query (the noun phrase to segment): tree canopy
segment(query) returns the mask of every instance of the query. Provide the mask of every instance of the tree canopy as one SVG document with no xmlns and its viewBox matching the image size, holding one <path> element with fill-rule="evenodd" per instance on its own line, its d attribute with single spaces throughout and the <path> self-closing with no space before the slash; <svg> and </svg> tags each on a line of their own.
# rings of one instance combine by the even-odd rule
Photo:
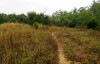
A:
<svg viewBox="0 0 100 64">
<path fill-rule="evenodd" d="M 0 23 L 8 22 L 12 22 L 25 23 L 32 25 L 35 23 L 38 23 L 48 25 L 53 25 L 61 27 L 66 26 L 66 27 L 79 28 L 87 28 L 96 29 L 100 30 L 100 0 L 96 1 L 93 1 L 92 5 L 88 7 L 84 7 L 78 8 L 80 9 L 75 8 L 71 11 L 70 12 L 64 11 L 62 11 L 60 10 L 53 13 L 52 16 L 47 15 L 43 13 L 39 13 L 32 11 L 33 12 L 29 12 L 25 15 L 26 14 L 18 14 L 20 15 L 12 14 L 7 14 L 9 15 L 2 13 L 0 13 Z"/>
</svg>

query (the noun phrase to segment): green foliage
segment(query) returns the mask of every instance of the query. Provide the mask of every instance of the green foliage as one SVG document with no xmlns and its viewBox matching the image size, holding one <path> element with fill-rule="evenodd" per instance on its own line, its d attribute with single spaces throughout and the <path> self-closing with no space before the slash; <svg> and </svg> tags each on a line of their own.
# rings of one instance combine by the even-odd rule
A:
<svg viewBox="0 0 100 64">
<path fill-rule="evenodd" d="M 87 24 L 87 28 L 88 28 L 91 29 L 89 28 L 96 29 L 97 27 L 97 22 L 93 21 L 92 21 Z"/>
<path fill-rule="evenodd" d="M 69 19 L 67 19 L 68 13 L 65 11 L 63 11 L 59 10 L 61 11 L 57 11 L 52 15 L 51 22 L 52 20 L 51 24 L 58 26 L 68 26 Z"/>
<path fill-rule="evenodd" d="M 75 28 L 77 24 L 75 23 L 77 22 L 72 21 L 74 22 L 70 22 L 69 25 L 69 27 L 74 28 Z"/>
<path fill-rule="evenodd" d="M 79 9 L 75 8 L 71 11 L 70 12 L 64 11 L 59 10 L 59 11 L 54 12 L 51 16 L 47 15 L 46 15 L 43 13 L 37 13 L 33 11 L 32 12 L 28 12 L 27 15 L 23 14 L 15 15 L 17 14 L 7 14 L 9 15 L 4 14 L 0 14 L 0 23 L 11 22 L 25 23 L 28 24 L 33 25 L 34 23 L 38 23 L 46 25 L 53 25 L 61 27 L 66 26 L 66 27 L 81 28 L 93 28 L 99 30 L 100 30 L 100 1 L 94 1 L 91 6 L 87 7 L 80 7 Z M 90 25 L 94 26 L 92 27 L 88 26 Z M 91 25 L 93 24 L 96 26 Z M 94 23 L 92 22 L 95 21 Z"/>
<path fill-rule="evenodd" d="M 61 26 L 67 26 L 71 27 L 75 28 L 73 27 L 84 28 L 90 28 L 86 26 L 90 25 L 88 24 L 94 21 L 93 20 L 95 21 L 94 25 L 95 24 L 94 28 L 97 29 L 99 29 L 100 27 L 100 21 L 99 23 L 100 19 L 99 21 L 100 17 L 100 14 L 99 16 L 100 12 L 100 2 L 96 1 L 98 2 L 93 2 L 93 4 L 89 7 L 82 7 L 78 9 L 76 8 L 72 10 L 74 11 L 69 12 L 63 11 L 59 10 L 61 11 L 56 11 L 52 16 L 50 19 L 51 19 L 51 23 L 52 25 Z"/>
<path fill-rule="evenodd" d="M 49 24 L 49 17 L 48 16 L 43 14 L 43 13 L 38 14 L 35 12 L 28 12 L 27 16 L 28 15 L 29 24 L 31 25 L 35 23 L 36 22 L 47 25 Z"/>
<path fill-rule="evenodd" d="M 38 29 L 38 23 L 35 22 L 33 25 L 34 28 L 37 29 Z"/>
<path fill-rule="evenodd" d="M 1 15 L 0 13 L 0 24 L 8 21 L 8 16 L 7 15 L 2 13 Z"/>
<path fill-rule="evenodd" d="M 29 22 L 28 20 L 28 22 L 31 26 L 36 20 L 36 12 L 29 12 L 27 13 L 28 17 Z"/>
</svg>

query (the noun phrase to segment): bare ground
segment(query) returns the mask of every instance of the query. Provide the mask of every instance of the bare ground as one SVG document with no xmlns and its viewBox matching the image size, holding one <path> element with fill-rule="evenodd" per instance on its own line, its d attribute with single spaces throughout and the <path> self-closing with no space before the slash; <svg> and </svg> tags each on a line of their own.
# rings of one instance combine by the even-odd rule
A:
<svg viewBox="0 0 100 64">
<path fill-rule="evenodd" d="M 67 60 L 64 55 L 64 50 L 63 52 L 64 48 L 63 50 L 63 45 L 60 43 L 56 37 L 56 36 L 53 32 L 52 35 L 53 37 L 57 43 L 58 47 L 58 56 L 59 60 L 58 64 L 70 64 L 70 61 Z"/>
</svg>

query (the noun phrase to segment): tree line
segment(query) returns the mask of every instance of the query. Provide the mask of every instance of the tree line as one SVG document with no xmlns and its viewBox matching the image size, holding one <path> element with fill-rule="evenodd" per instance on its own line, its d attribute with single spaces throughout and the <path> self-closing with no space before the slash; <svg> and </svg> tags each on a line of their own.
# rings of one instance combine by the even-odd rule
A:
<svg viewBox="0 0 100 64">
<path fill-rule="evenodd" d="M 26 14 L 18 14 L 20 15 L 12 14 L 7 14 L 1 13 L 0 16 L 0 23 L 11 22 L 25 23 L 28 24 L 32 25 L 36 23 L 38 23 L 48 25 L 52 25 L 61 27 L 66 26 L 66 27 L 79 28 L 88 28 L 100 30 L 100 0 L 96 1 L 93 1 L 92 5 L 88 7 L 84 7 L 78 8 L 80 9 L 75 8 L 71 11 L 70 12 L 64 11 L 59 10 L 59 11 L 54 12 L 51 16 L 47 15 L 46 15 L 43 13 L 37 13 L 33 11 L 34 12 L 29 12 L 25 15 Z"/>
</svg>

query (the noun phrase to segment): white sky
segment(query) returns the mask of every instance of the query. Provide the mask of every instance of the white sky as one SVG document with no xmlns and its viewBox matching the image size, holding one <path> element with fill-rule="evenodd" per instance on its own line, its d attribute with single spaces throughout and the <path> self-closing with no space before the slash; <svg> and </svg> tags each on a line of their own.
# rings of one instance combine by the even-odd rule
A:
<svg viewBox="0 0 100 64">
<path fill-rule="evenodd" d="M 39 13 L 41 12 L 45 12 L 47 14 L 51 14 L 56 11 L 61 10 L 63 10 L 70 11 L 76 7 L 77 8 L 88 6 L 90 6 L 93 1 L 94 0 L 0 0 L 0 13 L 8 13 L 6 14 L 16 13 L 17 14 L 26 13 L 30 11 L 35 11 Z"/>
</svg>

